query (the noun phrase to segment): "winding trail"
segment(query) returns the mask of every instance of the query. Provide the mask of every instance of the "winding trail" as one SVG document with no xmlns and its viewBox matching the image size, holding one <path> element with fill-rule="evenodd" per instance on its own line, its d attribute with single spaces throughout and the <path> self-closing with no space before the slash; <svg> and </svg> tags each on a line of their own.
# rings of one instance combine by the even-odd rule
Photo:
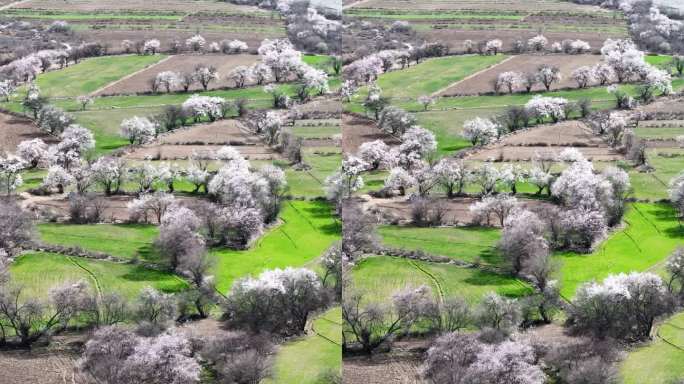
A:
<svg viewBox="0 0 684 384">
<path fill-rule="evenodd" d="M 440 302 L 443 303 L 445 294 L 442 286 L 438 279 L 431 273 L 424 269 L 420 266 L 414 260 L 408 259 L 411 264 L 418 270 L 424 274 L 430 279 L 431 279 L 437 288 Z"/>
<path fill-rule="evenodd" d="M 100 283 L 97 277 L 93 272 L 86 268 L 75 260 L 73 257 L 69 256 L 68 255 L 67 260 L 68 260 L 75 265 L 86 272 L 93 279 L 98 295 L 99 298 L 102 299 L 102 291 Z"/>
</svg>

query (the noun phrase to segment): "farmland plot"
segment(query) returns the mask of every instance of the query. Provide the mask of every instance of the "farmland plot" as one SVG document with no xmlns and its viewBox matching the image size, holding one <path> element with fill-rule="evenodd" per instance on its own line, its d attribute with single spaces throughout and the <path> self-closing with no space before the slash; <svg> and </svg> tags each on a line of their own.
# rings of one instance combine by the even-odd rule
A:
<svg viewBox="0 0 684 384">
<path fill-rule="evenodd" d="M 496 39 L 502 40 L 504 50 L 507 51 L 511 49 L 513 43 L 518 40 L 526 41 L 538 34 L 535 30 L 503 29 L 494 30 L 490 29 L 474 30 L 451 28 L 443 29 L 430 29 L 423 31 L 419 31 L 419 35 L 430 41 L 440 41 L 446 43 L 451 52 L 463 52 L 463 44 L 466 40 L 481 41 Z M 544 32 L 544 36 L 551 42 L 560 42 L 566 39 L 578 39 L 586 41 L 595 49 L 600 48 L 605 40 L 609 38 L 622 38 L 626 37 L 624 33 L 590 32 L 552 32 Z"/>
<path fill-rule="evenodd" d="M 132 94 L 150 92 L 149 82 L 162 72 L 169 71 L 180 73 L 191 73 L 199 65 L 204 65 L 210 67 L 215 67 L 220 79 L 209 84 L 209 89 L 215 89 L 235 86 L 234 82 L 228 76 L 232 70 L 239 66 L 250 66 L 258 61 L 259 57 L 255 55 L 244 54 L 236 55 L 188 55 L 184 54 L 173 56 L 166 60 L 122 80 L 114 83 L 98 91 L 97 95 L 101 96 L 105 95 Z M 196 83 L 189 88 L 190 91 L 203 90 L 202 84 Z M 183 90 L 180 86 L 170 90 L 179 91 Z"/>
<path fill-rule="evenodd" d="M 493 144 L 471 151 L 467 159 L 473 160 L 526 161 L 531 160 L 538 154 L 546 158 L 553 159 L 566 148 L 574 148 L 582 152 L 587 159 L 595 161 L 609 161 L 623 159 L 622 155 L 610 147 L 600 138 L 592 133 L 590 129 L 584 123 L 577 121 L 567 121 L 556 124 L 535 127 L 512 134 Z"/>
<path fill-rule="evenodd" d="M 601 56 L 595 55 L 517 55 L 512 58 L 467 78 L 453 85 L 439 94 L 441 96 L 472 95 L 483 93 L 489 93 L 493 92 L 492 81 L 495 81 L 498 75 L 504 72 L 512 71 L 524 73 L 529 72 L 535 72 L 540 65 L 548 65 L 558 67 L 562 78 L 560 82 L 552 84 L 551 89 L 554 90 L 566 88 L 577 88 L 577 83 L 571 78 L 572 71 L 582 66 L 593 66 L 601 61 Z M 543 84 L 538 84 L 533 87 L 532 91 L 540 91 L 545 90 Z M 522 91 L 525 89 L 514 89 L 514 91 Z M 502 89 L 502 93 L 508 92 Z"/>
<path fill-rule="evenodd" d="M 387 199 L 375 198 L 365 195 L 360 197 L 363 199 L 362 206 L 368 211 L 382 218 L 387 222 L 397 223 L 409 223 L 411 220 L 412 204 L 405 196 L 401 196 Z M 447 209 L 443 222 L 449 225 L 472 225 L 474 216 L 469 209 L 471 205 L 480 199 L 472 197 L 458 197 L 460 198 L 445 199 L 441 200 L 446 204 Z M 540 200 L 526 199 L 519 199 L 521 207 L 533 210 L 541 209 L 548 203 Z M 499 225 L 494 218 L 491 223 L 493 225 Z"/>
<path fill-rule="evenodd" d="M 49 135 L 39 130 L 37 126 L 30 120 L 26 118 L 18 117 L 8 114 L 0 113 L 0 152 L 14 153 L 18 144 L 23 141 L 30 140 L 38 138 L 49 144 L 57 143 L 57 138 Z"/>
<path fill-rule="evenodd" d="M 399 139 L 381 131 L 373 120 L 362 118 L 354 115 L 344 114 L 342 118 L 342 125 L 343 139 L 342 148 L 345 153 L 356 153 L 360 145 L 366 142 L 381 140 L 390 145 L 399 145 Z"/>
<path fill-rule="evenodd" d="M 127 159 L 143 160 L 149 158 L 165 160 L 188 159 L 195 153 L 210 159 L 215 151 L 226 145 L 234 146 L 247 160 L 270 160 L 280 158 L 276 152 L 262 143 L 259 138 L 248 133 L 245 127 L 239 122 L 235 120 L 222 120 L 208 124 L 203 124 L 175 130 L 168 134 L 162 136 L 152 143 L 135 148 L 125 155 Z"/>
<path fill-rule="evenodd" d="M 162 9 L 166 11 L 174 11 L 184 14 L 188 12 L 189 5 L 187 1 L 177 0 L 160 0 L 152 2 L 133 0 L 30 0 L 12 7 L 20 9 L 63 10 L 81 12 L 114 11 L 149 11 L 153 12 Z M 220 2 L 204 0 L 193 0 L 191 6 L 191 10 L 197 12 L 201 11 L 214 12 L 266 12 L 256 7 L 232 4 L 227 2 Z"/>
<path fill-rule="evenodd" d="M 126 55 L 122 56 L 108 56 L 89 58 L 67 68 L 38 75 L 37 82 L 43 95 L 50 97 L 74 97 L 91 93 L 108 84 L 121 79 L 130 74 L 152 65 L 165 58 L 164 55 Z"/>
<path fill-rule="evenodd" d="M 52 212 L 57 216 L 62 217 L 69 217 L 69 201 L 68 197 L 57 195 L 41 197 L 32 197 L 31 199 L 21 201 L 22 207 L 27 210 L 32 211 L 39 210 L 43 211 L 46 210 Z M 130 217 L 127 205 L 136 197 L 132 195 L 115 195 L 104 198 L 103 222 L 112 223 L 120 223 L 129 221 Z M 179 202 L 187 201 L 191 201 L 195 198 L 182 196 L 176 198 Z"/>
<path fill-rule="evenodd" d="M 478 303 L 484 294 L 492 292 L 511 297 L 520 297 L 530 293 L 529 287 L 517 279 L 477 268 L 465 268 L 450 264 L 436 263 L 386 256 L 372 256 L 357 262 L 351 274 L 354 285 L 362 292 L 366 294 L 365 298 L 368 302 L 389 303 L 394 293 L 409 288 L 416 288 L 422 285 L 430 287 L 436 298 L 461 297 L 472 303 Z"/>
<path fill-rule="evenodd" d="M 145 286 L 151 286 L 165 292 L 179 292 L 187 287 L 187 283 L 178 277 L 170 273 L 147 269 L 139 265 L 118 263 L 80 258 L 54 254 L 37 252 L 22 255 L 14 262 L 10 268 L 14 281 L 23 285 L 25 294 L 37 297 L 43 297 L 52 286 L 68 281 L 73 282 L 83 280 L 91 284 L 93 290 L 98 288 L 104 293 L 111 293 L 116 292 L 128 298 L 134 298 Z"/>
<path fill-rule="evenodd" d="M 358 2 L 354 7 L 383 9 L 418 10 L 483 10 L 498 11 L 504 9 L 511 11 L 563 11 L 608 12 L 598 7 L 579 5 L 568 2 L 549 0 L 514 0 L 510 1 L 502 0 L 477 0 L 473 1 L 469 0 L 369 0 Z"/>
</svg>

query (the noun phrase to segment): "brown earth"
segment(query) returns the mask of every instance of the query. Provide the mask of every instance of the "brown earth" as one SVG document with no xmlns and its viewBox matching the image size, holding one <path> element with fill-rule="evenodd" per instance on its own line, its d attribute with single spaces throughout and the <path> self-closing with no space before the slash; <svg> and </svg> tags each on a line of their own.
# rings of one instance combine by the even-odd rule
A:
<svg viewBox="0 0 684 384">
<path fill-rule="evenodd" d="M 343 384 L 420 384 L 427 383 L 420 376 L 420 367 L 422 363 L 424 353 L 432 340 L 406 340 L 393 343 L 391 352 L 376 354 L 369 358 L 364 356 L 348 357 L 343 358 Z"/>
<path fill-rule="evenodd" d="M 571 77 L 572 71 L 582 66 L 593 66 L 601 61 L 601 56 L 597 55 L 518 55 L 475 75 L 467 78 L 453 85 L 439 94 L 439 96 L 474 95 L 482 93 L 494 92 L 491 83 L 497 78 L 500 73 L 511 71 L 519 72 L 523 73 L 528 72 L 535 72 L 539 66 L 544 64 L 559 67 L 562 78 L 562 81 L 552 84 L 551 89 L 568 88 L 576 88 L 577 84 Z M 531 90 L 536 91 L 546 90 L 542 84 L 538 84 Z M 508 91 L 502 88 L 501 92 L 505 93 Z M 519 88 L 517 91 L 525 90 Z"/>
<path fill-rule="evenodd" d="M 639 111 L 649 113 L 653 112 L 658 113 L 669 113 L 684 114 L 684 98 L 665 98 L 649 104 L 641 106 L 637 109 Z"/>
<path fill-rule="evenodd" d="M 342 114 L 342 104 L 340 100 L 336 98 L 323 98 L 314 100 L 304 104 L 297 105 L 296 109 L 302 113 L 317 113 Z"/>
<path fill-rule="evenodd" d="M 495 11 L 504 9 L 509 11 L 537 12 L 542 11 L 565 11 L 582 12 L 580 11 L 603 13 L 608 12 L 598 7 L 581 5 L 566 2 L 549 0 L 368 0 L 359 2 L 354 7 L 366 8 L 413 10 L 488 10 Z"/>
<path fill-rule="evenodd" d="M 466 158 L 469 160 L 526 161 L 533 159 L 537 153 L 547 158 L 554 158 L 566 148 L 573 147 L 582 152 L 587 159 L 595 161 L 608 161 L 621 159 L 624 157 L 611 148 L 602 140 L 594 135 L 584 123 L 577 121 L 566 121 L 560 123 L 535 127 L 509 135 L 497 142 L 479 149 L 473 149 Z"/>
<path fill-rule="evenodd" d="M 41 131 L 35 126 L 31 120 L 24 118 L 18 117 L 8 114 L 0 113 L 0 153 L 4 152 L 11 153 L 15 152 L 18 144 L 23 141 L 39 138 L 49 144 L 56 143 L 58 139 Z"/>
<path fill-rule="evenodd" d="M 253 135 L 239 122 L 235 120 L 222 120 L 214 123 L 195 125 L 190 127 L 178 129 L 168 134 L 162 136 L 152 143 L 132 149 L 125 157 L 129 159 L 142 160 L 148 158 L 157 158 L 165 160 L 188 159 L 193 153 L 204 154 L 209 159 L 215 151 L 226 145 L 234 146 L 247 160 L 270 160 L 280 158 L 277 153 L 263 144 L 258 137 Z"/>
<path fill-rule="evenodd" d="M 48 211 L 57 216 L 65 219 L 69 217 L 69 201 L 67 196 L 63 195 L 39 196 L 34 196 L 27 193 L 23 193 L 20 195 L 22 199 L 21 204 L 22 208 L 32 212 L 44 212 Z M 117 223 L 122 222 L 127 222 L 130 218 L 127 207 L 128 203 L 137 197 L 133 195 L 116 195 L 105 197 L 103 196 L 106 201 L 103 218 L 103 222 Z M 189 203 L 197 199 L 192 197 L 176 196 L 176 200 L 182 203 L 185 202 Z"/>
<path fill-rule="evenodd" d="M 526 41 L 538 33 L 534 30 L 495 29 L 479 30 L 447 29 L 429 29 L 431 30 L 418 31 L 418 35 L 430 42 L 440 42 L 446 44 L 452 52 L 463 52 L 463 45 L 464 41 L 469 40 L 476 42 L 494 39 L 498 39 L 502 40 L 504 51 L 509 51 L 516 40 L 521 40 Z M 602 45 L 607 38 L 617 38 L 624 37 L 624 35 L 611 33 L 580 32 L 544 32 L 544 36 L 549 40 L 549 44 L 566 39 L 578 39 L 586 41 L 591 45 L 592 49 L 597 51 Z"/>
<path fill-rule="evenodd" d="M 364 210 L 375 215 L 382 223 L 405 224 L 410 223 L 412 206 L 411 202 L 404 196 L 384 199 L 380 198 L 375 198 L 368 195 L 360 196 L 362 206 Z M 459 197 L 450 199 L 444 198 L 440 199 L 447 204 L 447 213 L 444 221 L 445 225 L 468 225 L 473 224 L 473 216 L 469 209 L 471 205 L 481 200 L 475 197 Z M 523 208 L 534 210 L 551 204 L 540 200 L 524 199 L 519 198 L 519 202 Z M 490 223 L 496 225 L 495 220 Z"/>
<path fill-rule="evenodd" d="M 231 55 L 212 54 L 202 55 L 181 54 L 173 56 L 168 59 L 161 62 L 131 76 L 110 85 L 96 93 L 97 96 L 108 95 L 141 93 L 150 91 L 148 81 L 156 77 L 158 73 L 166 71 L 172 71 L 180 73 L 192 72 L 197 65 L 216 66 L 219 76 L 219 80 L 212 82 L 209 86 L 210 89 L 222 88 L 235 86 L 234 82 L 230 80 L 228 76 L 232 70 L 239 66 L 249 66 L 255 63 L 259 60 L 259 56 L 249 54 Z M 202 90 L 201 84 L 195 83 L 190 89 L 190 91 Z M 176 87 L 171 91 L 181 91 L 182 87 Z M 165 89 L 160 89 L 159 92 L 165 92 Z"/>
<path fill-rule="evenodd" d="M 75 383 L 74 370 L 74 366 L 79 356 L 75 353 L 60 351 L 51 352 L 39 350 L 37 351 L 6 351 L 0 352 L 0 370 L 2 370 L 2 376 L 0 376 L 0 383 L 5 384 L 70 384 Z"/>
<path fill-rule="evenodd" d="M 85 12 L 108 11 L 160 11 L 186 13 L 189 11 L 200 12 L 198 11 L 219 12 L 240 12 L 251 13 L 258 12 L 260 13 L 267 12 L 254 6 L 238 5 L 225 2 L 202 0 L 193 0 L 191 6 L 188 1 L 178 0 L 161 0 L 151 1 L 129 0 L 31 0 L 24 3 L 17 5 L 16 8 L 26 8 Z"/>
<path fill-rule="evenodd" d="M 374 121 L 354 115 L 343 114 L 342 121 L 342 131 L 343 137 L 342 148 L 344 153 L 351 154 L 356 153 L 360 145 L 366 142 L 378 140 L 382 140 L 389 145 L 398 145 L 400 140 L 379 130 Z"/>
</svg>

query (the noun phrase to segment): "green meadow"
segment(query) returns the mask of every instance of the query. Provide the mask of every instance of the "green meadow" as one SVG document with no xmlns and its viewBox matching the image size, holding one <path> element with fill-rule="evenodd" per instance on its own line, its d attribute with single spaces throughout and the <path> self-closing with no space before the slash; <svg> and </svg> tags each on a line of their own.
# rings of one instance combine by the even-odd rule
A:
<svg viewBox="0 0 684 384">
<path fill-rule="evenodd" d="M 219 291 L 228 292 L 236 279 L 247 276 L 255 276 L 265 270 L 279 268 L 293 267 L 314 266 L 316 261 L 322 253 L 340 238 L 341 228 L 340 224 L 332 215 L 331 207 L 328 203 L 316 201 L 291 201 L 285 203 L 280 216 L 282 223 L 270 229 L 248 250 L 216 249 L 210 252 L 216 258 L 215 275 Z"/>
</svg>

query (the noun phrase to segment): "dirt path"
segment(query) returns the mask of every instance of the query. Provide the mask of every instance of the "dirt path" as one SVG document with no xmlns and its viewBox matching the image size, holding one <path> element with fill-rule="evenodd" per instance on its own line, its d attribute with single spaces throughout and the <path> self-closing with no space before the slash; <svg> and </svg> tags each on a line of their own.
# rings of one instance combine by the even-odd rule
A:
<svg viewBox="0 0 684 384">
<path fill-rule="evenodd" d="M 124 81 L 143 72 L 161 64 L 166 61 L 170 60 L 174 56 L 171 55 L 153 64 L 147 66 L 139 70 L 129 74 L 115 81 L 105 85 L 97 89 L 89 94 L 91 96 L 95 96 L 102 91 L 106 89 Z"/>
<path fill-rule="evenodd" d="M 511 60 L 517 56 L 515 55 L 511 55 L 505 59 L 493 65 L 489 66 L 469 75 L 462 79 L 456 82 L 450 84 L 437 91 L 432 93 L 431 96 L 434 97 L 438 96 L 450 88 L 455 86 L 460 83 L 466 81 L 483 73 L 499 66 Z"/>
<path fill-rule="evenodd" d="M 91 271 L 82 265 L 72 257 L 67 257 L 68 260 L 76 266 L 83 270 L 91 277 L 95 284 L 96 290 L 99 298 L 102 299 L 102 291 L 100 283 L 96 275 Z"/>
<path fill-rule="evenodd" d="M 359 0 L 361 1 L 356 1 L 347 5 L 342 7 L 343 10 L 351 8 L 355 6 L 369 2 L 371 0 Z"/>
<path fill-rule="evenodd" d="M 443 288 L 441 284 L 437 278 L 432 274 L 420 266 L 413 260 L 408 259 L 410 260 L 408 261 L 419 271 L 428 277 L 436 286 L 438 291 L 439 299 L 440 302 L 444 302 L 444 293 Z"/>
<path fill-rule="evenodd" d="M 0 11 L 9 9 L 15 6 L 20 5 L 26 3 L 27 3 L 31 0 L 20 0 L 22 1 L 17 1 L 0 7 Z"/>
</svg>

